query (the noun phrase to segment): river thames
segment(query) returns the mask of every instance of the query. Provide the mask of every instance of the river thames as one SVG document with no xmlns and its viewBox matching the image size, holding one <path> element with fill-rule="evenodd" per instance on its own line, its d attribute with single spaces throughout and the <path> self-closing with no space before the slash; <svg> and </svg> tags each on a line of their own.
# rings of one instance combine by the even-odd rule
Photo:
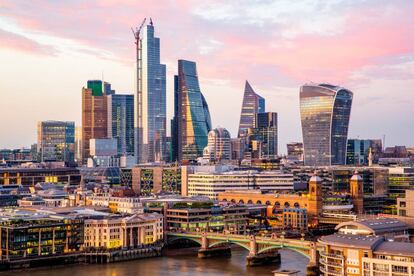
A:
<svg viewBox="0 0 414 276">
<path fill-rule="evenodd" d="M 306 267 L 308 259 L 298 253 L 288 250 L 281 250 L 281 264 L 278 268 L 274 265 L 257 267 L 246 267 L 246 261 L 247 251 L 238 247 L 232 247 L 232 257 L 201 259 L 196 257 L 196 250 L 192 249 L 172 249 L 167 251 L 165 256 L 161 257 L 144 259 L 100 265 L 88 265 L 84 264 L 31 269 L 23 271 L 5 272 L 0 273 L 0 275 L 6 275 L 33 276 L 107 276 L 130 275 L 149 275 L 153 276 L 162 275 L 213 275 L 253 275 L 257 276 L 262 275 L 272 275 L 272 271 L 276 269 L 293 269 L 301 271 L 300 275 L 305 275 Z"/>
</svg>

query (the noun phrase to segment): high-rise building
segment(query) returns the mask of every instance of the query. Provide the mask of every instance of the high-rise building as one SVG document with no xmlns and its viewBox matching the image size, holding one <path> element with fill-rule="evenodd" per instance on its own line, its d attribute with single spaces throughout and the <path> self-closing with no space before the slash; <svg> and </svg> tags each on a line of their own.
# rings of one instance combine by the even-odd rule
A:
<svg viewBox="0 0 414 276">
<path fill-rule="evenodd" d="M 134 155 L 134 95 L 110 95 L 107 97 L 108 111 L 108 138 L 115 138 L 117 142 L 118 155 L 129 156 Z"/>
<path fill-rule="evenodd" d="M 297 142 L 292 142 L 287 144 L 287 158 L 292 159 L 298 160 L 299 161 L 303 161 L 303 143 Z"/>
<path fill-rule="evenodd" d="M 158 161 L 164 161 L 166 129 L 166 66 L 160 63 L 160 39 L 154 36 L 154 27 L 151 19 L 149 24 L 140 29 L 135 32 L 136 46 L 137 53 L 136 57 L 137 67 L 137 87 L 135 97 L 135 154 L 138 163 Z"/>
<path fill-rule="evenodd" d="M 172 120 L 171 121 L 171 161 L 177 161 L 178 159 L 178 153 L 179 149 L 178 142 L 179 144 L 178 133 L 178 125 L 179 105 L 179 100 L 178 77 L 176 74 L 174 77 L 174 116 Z"/>
<path fill-rule="evenodd" d="M 278 131 L 277 112 L 266 112 L 264 113 L 260 113 L 256 114 L 256 125 L 253 131 L 253 138 L 257 141 L 261 141 L 261 148 L 260 153 L 261 151 L 260 159 L 272 159 L 277 158 L 278 152 Z"/>
<path fill-rule="evenodd" d="M 255 126 L 256 114 L 265 112 L 265 99 L 255 93 L 255 92 L 248 82 L 246 80 L 241 113 L 239 126 L 238 137 L 244 136 L 249 128 L 254 128 Z"/>
<path fill-rule="evenodd" d="M 374 163 L 377 163 L 379 158 L 382 151 L 382 141 L 379 139 L 348 139 L 347 143 L 347 147 L 346 164 L 349 165 L 368 165 L 369 154 L 371 150 L 371 152 Z"/>
<path fill-rule="evenodd" d="M 61 161 L 69 163 L 74 163 L 75 143 L 75 122 L 53 121 L 43 121 L 38 123 L 38 136 L 37 149 L 38 153 L 39 161 L 43 162 L 48 161 Z"/>
<path fill-rule="evenodd" d="M 212 130 L 208 134 L 208 145 L 204 148 L 203 157 L 206 160 L 210 162 L 220 162 L 224 160 L 231 160 L 231 143 L 230 141 L 231 137 L 229 132 L 224 128 L 217 128 Z"/>
<path fill-rule="evenodd" d="M 82 153 L 83 163 L 86 163 L 88 157 L 90 156 L 89 151 L 89 140 L 93 139 L 108 138 L 107 111 L 107 95 L 114 94 L 114 90 L 111 90 L 111 86 L 109 83 L 98 80 L 88 80 L 86 88 L 82 88 Z"/>
<path fill-rule="evenodd" d="M 344 88 L 327 84 L 304 84 L 300 90 L 300 108 L 304 148 L 304 164 L 307 166 L 317 166 L 344 165 L 346 160 L 346 151 L 348 128 L 353 95 L 352 92 Z"/>
<path fill-rule="evenodd" d="M 83 163 L 82 162 L 82 127 L 80 126 L 76 126 L 75 131 L 75 162 L 79 164 Z"/>
<path fill-rule="evenodd" d="M 179 138 L 172 142 L 178 146 L 176 152 L 178 161 L 193 161 L 202 156 L 208 141 L 208 133 L 211 129 L 211 119 L 207 103 L 199 87 L 198 77 L 195 62 L 184 60 L 178 60 L 178 75 L 175 82 L 175 106 L 176 106 L 172 129 L 172 136 Z"/>
</svg>

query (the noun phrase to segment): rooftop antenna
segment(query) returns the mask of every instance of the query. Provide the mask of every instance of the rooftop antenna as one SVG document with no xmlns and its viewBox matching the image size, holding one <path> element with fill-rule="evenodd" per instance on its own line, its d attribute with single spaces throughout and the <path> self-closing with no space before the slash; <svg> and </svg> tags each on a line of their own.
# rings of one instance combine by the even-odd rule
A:
<svg viewBox="0 0 414 276">
<path fill-rule="evenodd" d="M 153 26 L 153 22 L 151 16 L 150 19 L 150 25 Z"/>
</svg>

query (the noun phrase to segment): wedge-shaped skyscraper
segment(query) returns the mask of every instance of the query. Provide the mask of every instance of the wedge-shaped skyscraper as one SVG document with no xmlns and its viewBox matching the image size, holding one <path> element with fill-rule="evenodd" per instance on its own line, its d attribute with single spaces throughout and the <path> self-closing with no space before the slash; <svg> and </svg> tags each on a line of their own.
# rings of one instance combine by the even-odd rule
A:
<svg viewBox="0 0 414 276">
<path fill-rule="evenodd" d="M 173 139 L 178 139 L 172 142 L 173 146 L 176 145 L 178 149 L 172 151 L 176 153 L 178 161 L 193 161 L 202 156 L 204 147 L 206 147 L 208 140 L 208 134 L 211 129 L 211 119 L 207 103 L 200 89 L 199 84 L 196 66 L 195 62 L 184 60 L 178 60 L 178 76 L 175 77 L 175 109 L 175 115 L 172 121 L 172 127 Z"/>
<path fill-rule="evenodd" d="M 344 88 L 327 84 L 304 84 L 300 90 L 300 108 L 304 149 L 304 162 L 306 166 L 320 166 L 341 165 L 345 165 L 348 129 L 353 96 L 352 92 Z"/>
<path fill-rule="evenodd" d="M 265 112 L 265 99 L 255 93 L 255 92 L 248 82 L 246 80 L 241 113 L 239 126 L 238 137 L 246 136 L 248 128 L 254 128 L 255 126 L 256 114 Z"/>
</svg>

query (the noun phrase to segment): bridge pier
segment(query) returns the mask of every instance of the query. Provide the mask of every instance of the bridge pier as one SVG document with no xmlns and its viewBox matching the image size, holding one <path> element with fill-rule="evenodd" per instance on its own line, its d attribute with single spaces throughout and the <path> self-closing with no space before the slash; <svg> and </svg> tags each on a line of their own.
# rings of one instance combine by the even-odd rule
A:
<svg viewBox="0 0 414 276">
<path fill-rule="evenodd" d="M 314 242 L 311 246 L 310 253 L 310 260 L 307 266 L 306 271 L 306 276 L 316 276 L 320 275 L 319 266 L 318 262 L 319 262 L 318 252 L 317 251 L 316 245 Z"/>
<path fill-rule="evenodd" d="M 257 266 L 269 264 L 280 264 L 281 260 L 280 253 L 276 250 L 269 251 L 265 253 L 258 253 L 258 248 L 255 236 L 251 236 L 249 237 L 250 243 L 250 250 L 249 254 L 246 258 L 247 264 L 247 266 Z"/>
<path fill-rule="evenodd" d="M 209 248 L 209 241 L 205 232 L 202 233 L 201 242 L 201 247 L 198 252 L 198 257 L 201 258 L 207 258 L 221 256 L 231 256 L 231 248 L 228 246 L 213 247 Z"/>
</svg>

